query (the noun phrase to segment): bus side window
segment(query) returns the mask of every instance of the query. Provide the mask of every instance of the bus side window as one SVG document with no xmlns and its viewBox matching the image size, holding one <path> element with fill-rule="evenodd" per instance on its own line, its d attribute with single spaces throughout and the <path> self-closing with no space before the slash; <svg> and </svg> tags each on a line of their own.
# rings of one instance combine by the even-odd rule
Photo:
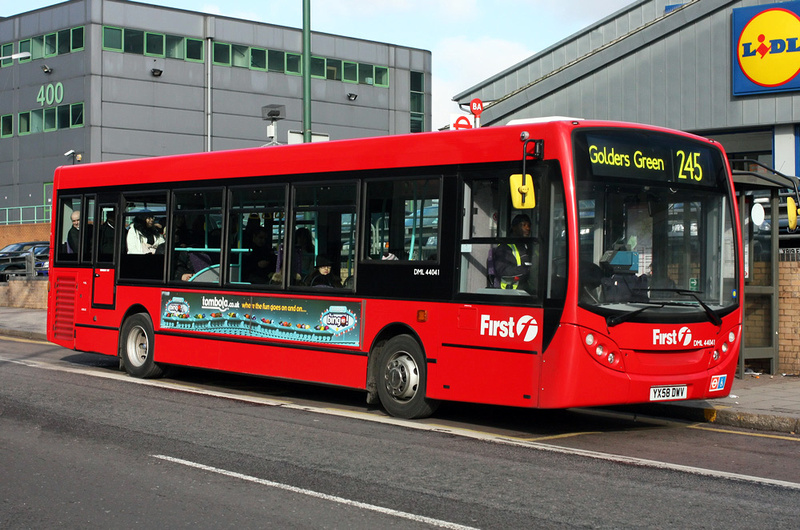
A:
<svg viewBox="0 0 800 530">
<path fill-rule="evenodd" d="M 125 195 L 127 203 L 123 216 L 124 232 L 119 240 L 122 247 L 122 251 L 120 259 L 120 278 L 133 279 L 162 280 L 164 273 L 164 261 L 166 242 L 164 227 L 166 223 L 166 192 L 137 195 Z"/>
<path fill-rule="evenodd" d="M 289 274 L 289 284 L 307 287 L 327 286 L 340 289 L 345 287 L 350 288 L 352 284 L 350 280 L 354 273 L 357 188 L 355 183 L 297 186 L 295 190 L 294 221 L 294 232 L 287 258 L 288 262 L 284 268 Z M 321 268 L 325 269 L 324 274 L 320 277 Z"/>
<path fill-rule="evenodd" d="M 367 186 L 367 220 L 369 224 L 364 232 L 365 242 L 364 258 L 371 260 L 394 261 L 439 261 L 439 210 L 440 178 L 436 177 L 425 178 L 370 182 Z"/>
<path fill-rule="evenodd" d="M 81 213 L 82 197 L 66 197 L 60 200 L 59 215 L 60 227 L 58 235 L 55 242 L 57 246 L 55 250 L 57 260 L 62 261 L 78 261 L 80 246 Z"/>
</svg>

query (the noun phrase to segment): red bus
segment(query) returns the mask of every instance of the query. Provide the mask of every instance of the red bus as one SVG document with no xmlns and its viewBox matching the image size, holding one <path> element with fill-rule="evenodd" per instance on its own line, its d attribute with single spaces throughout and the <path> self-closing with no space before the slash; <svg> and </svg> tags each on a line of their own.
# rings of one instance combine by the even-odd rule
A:
<svg viewBox="0 0 800 530">
<path fill-rule="evenodd" d="M 369 404 L 380 402 L 389 414 L 410 418 L 428 416 L 442 400 L 524 407 L 557 408 L 723 397 L 729 394 L 741 340 L 742 248 L 730 169 L 720 144 L 677 131 L 625 123 L 552 118 L 467 131 L 440 132 L 75 165 L 56 169 L 47 338 L 66 348 L 120 357 L 123 367 L 134 377 L 158 377 L 164 366 L 179 365 L 365 390 Z"/>
</svg>

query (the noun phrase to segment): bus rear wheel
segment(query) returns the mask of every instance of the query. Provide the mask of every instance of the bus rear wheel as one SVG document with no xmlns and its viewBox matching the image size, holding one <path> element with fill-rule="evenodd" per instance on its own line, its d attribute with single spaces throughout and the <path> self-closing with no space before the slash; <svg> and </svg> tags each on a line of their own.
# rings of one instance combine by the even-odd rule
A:
<svg viewBox="0 0 800 530">
<path fill-rule="evenodd" d="M 154 362 L 154 335 L 152 322 L 148 315 L 137 313 L 125 320 L 120 333 L 120 356 L 125 369 L 130 375 L 140 378 L 156 378 L 163 375 L 162 367 Z"/>
<path fill-rule="evenodd" d="M 378 379 L 377 384 L 380 401 L 387 412 L 393 416 L 410 419 L 430 416 L 438 406 L 438 402 L 426 398 L 426 388 L 427 378 L 425 358 L 417 341 L 409 335 L 399 335 L 387 341 L 381 351 L 378 361 Z"/>
</svg>

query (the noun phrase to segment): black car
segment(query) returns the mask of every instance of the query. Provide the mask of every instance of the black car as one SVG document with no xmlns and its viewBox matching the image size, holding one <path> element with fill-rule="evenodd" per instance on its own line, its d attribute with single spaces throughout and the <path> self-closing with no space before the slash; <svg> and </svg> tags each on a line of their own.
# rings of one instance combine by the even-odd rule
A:
<svg viewBox="0 0 800 530">
<path fill-rule="evenodd" d="M 0 250 L 0 279 L 6 281 L 10 275 L 17 274 L 24 274 L 26 270 L 26 260 L 28 255 L 33 253 L 34 257 L 34 265 L 36 274 L 41 275 L 46 275 L 48 271 L 49 255 L 49 241 L 33 241 L 31 242 L 23 242 L 10 244 Z"/>
</svg>

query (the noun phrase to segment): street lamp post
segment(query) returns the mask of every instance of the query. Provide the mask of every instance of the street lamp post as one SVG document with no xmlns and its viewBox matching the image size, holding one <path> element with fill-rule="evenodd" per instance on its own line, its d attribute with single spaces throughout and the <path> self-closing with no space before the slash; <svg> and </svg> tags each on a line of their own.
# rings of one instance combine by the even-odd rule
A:
<svg viewBox="0 0 800 530">
<path fill-rule="evenodd" d="M 30 59 L 31 57 L 31 53 L 29 52 L 19 52 L 21 53 L 16 53 L 8 56 L 4 56 L 0 57 L 0 60 L 9 60 L 7 59 L 13 60 L 17 60 Z"/>
</svg>

